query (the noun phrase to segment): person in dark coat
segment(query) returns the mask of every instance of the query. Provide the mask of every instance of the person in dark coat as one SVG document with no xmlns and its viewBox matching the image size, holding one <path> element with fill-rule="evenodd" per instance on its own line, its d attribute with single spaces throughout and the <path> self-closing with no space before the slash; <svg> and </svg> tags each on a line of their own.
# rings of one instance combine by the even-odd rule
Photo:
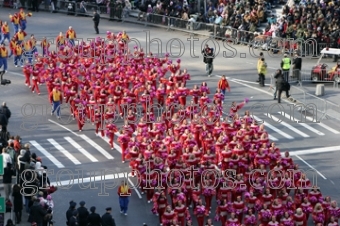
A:
<svg viewBox="0 0 340 226">
<path fill-rule="evenodd" d="M 112 216 L 111 213 L 112 209 L 113 208 L 109 207 L 107 209 L 106 207 L 106 212 L 102 217 L 102 226 L 116 226 L 115 221 Z"/>
<path fill-rule="evenodd" d="M 15 216 L 16 222 L 16 224 L 20 224 L 22 215 L 23 205 L 23 197 L 20 191 L 21 191 L 21 189 L 20 185 L 16 184 L 13 186 L 13 190 L 12 194 L 13 198 L 13 202 L 14 208 L 13 208 Z"/>
<path fill-rule="evenodd" d="M 302 62 L 302 58 L 297 54 L 295 54 L 295 57 L 293 61 L 293 76 L 297 78 L 298 81 L 301 81 L 301 74 Z"/>
<path fill-rule="evenodd" d="M 89 213 L 86 207 L 85 206 L 86 203 L 83 201 L 79 202 L 80 206 L 77 210 L 78 214 L 78 220 L 79 218 L 78 222 L 79 226 L 87 226 L 88 224 L 88 219 Z"/>
<path fill-rule="evenodd" d="M 66 213 L 66 224 L 69 225 L 69 221 L 73 215 L 73 213 L 76 209 L 76 207 L 77 203 L 72 200 L 72 201 L 69 202 L 70 205 L 69 208 Z"/>
<path fill-rule="evenodd" d="M 90 209 L 90 213 L 91 212 L 88 217 L 88 226 L 101 226 L 101 218 L 99 214 L 94 211 L 96 211 L 96 207 L 92 206 Z"/>
<path fill-rule="evenodd" d="M 213 71 L 213 65 L 214 55 L 212 47 L 211 49 L 207 44 L 204 49 L 202 51 L 203 56 L 203 60 L 206 65 L 206 72 L 209 77 L 211 77 L 211 75 Z"/>
<path fill-rule="evenodd" d="M 3 102 L 2 106 L 0 108 L 0 115 L 2 115 L 6 118 L 5 122 L 7 123 L 3 124 L 2 124 L 1 120 L 0 120 L 0 124 L 4 127 L 7 127 L 8 123 L 9 120 L 11 116 L 11 112 L 7 106 L 6 102 Z M 0 116 L 0 118 L 1 119 L 2 116 Z"/>
<path fill-rule="evenodd" d="M 10 219 L 8 219 L 6 225 L 7 226 L 14 226 L 13 221 Z"/>
<path fill-rule="evenodd" d="M 78 214 L 77 210 L 74 210 L 70 219 L 69 220 L 69 226 L 76 226 L 80 225 L 78 223 Z"/>
<path fill-rule="evenodd" d="M 284 90 L 286 93 L 286 97 L 289 98 L 290 94 L 289 96 L 290 85 L 285 79 L 283 74 L 281 73 L 277 78 L 277 82 L 276 84 L 278 92 L 278 103 L 281 103 L 281 95 Z"/>
<path fill-rule="evenodd" d="M 98 28 L 100 20 L 100 16 L 95 10 L 93 13 L 93 17 L 92 19 L 94 23 L 94 27 L 97 35 L 98 33 L 99 35 L 99 28 Z"/>
<path fill-rule="evenodd" d="M 33 205 L 30 209 L 29 221 L 30 223 L 35 222 L 36 222 L 37 226 L 42 226 L 43 224 L 43 220 L 47 212 L 46 211 L 42 206 L 39 199 L 35 199 Z"/>
</svg>

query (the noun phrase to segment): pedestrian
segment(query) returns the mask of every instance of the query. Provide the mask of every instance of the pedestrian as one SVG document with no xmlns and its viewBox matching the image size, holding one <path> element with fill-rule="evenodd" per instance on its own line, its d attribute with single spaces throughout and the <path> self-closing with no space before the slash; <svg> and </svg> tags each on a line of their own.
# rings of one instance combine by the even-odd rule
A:
<svg viewBox="0 0 340 226">
<path fill-rule="evenodd" d="M 286 53 L 285 55 L 284 53 L 284 57 L 281 62 L 281 67 L 284 79 L 288 82 L 289 73 L 291 65 L 291 60 Z"/>
<path fill-rule="evenodd" d="M 301 81 L 301 73 L 302 63 L 302 59 L 296 52 L 293 62 L 293 77 L 297 78 L 297 81 Z"/>
<path fill-rule="evenodd" d="M 276 72 L 275 76 L 274 74 L 275 82 L 275 87 L 274 96 L 274 100 L 276 100 L 277 92 L 278 91 L 277 86 L 277 81 L 278 77 L 283 76 L 282 74 L 282 70 L 280 69 L 279 68 Z"/>
<path fill-rule="evenodd" d="M 277 77 L 277 82 L 276 84 L 278 92 L 278 103 L 281 103 L 281 95 L 284 90 L 286 93 L 286 97 L 289 98 L 290 94 L 289 96 L 290 85 L 285 79 L 283 74 L 279 74 L 281 75 Z"/>
<path fill-rule="evenodd" d="M 229 93 L 230 91 L 230 86 L 228 80 L 227 80 L 225 75 L 222 75 L 222 76 L 218 83 L 218 87 L 221 91 L 224 97 L 225 97 L 226 91 L 227 89 Z M 224 98 L 223 99 L 224 101 Z"/>
<path fill-rule="evenodd" d="M 122 181 L 117 193 L 118 193 L 120 206 L 120 213 L 126 215 L 127 215 L 128 206 L 129 202 L 129 198 L 131 195 L 131 191 L 126 181 Z"/>
<path fill-rule="evenodd" d="M 6 164 L 4 164 L 5 168 L 4 166 L 3 182 L 3 186 L 5 194 L 5 198 L 6 200 L 9 199 L 12 192 L 12 177 L 14 174 L 13 168 L 11 163 L 10 163 L 6 161 Z M 4 163 L 5 161 L 5 155 L 4 157 Z"/>
<path fill-rule="evenodd" d="M 203 57 L 203 61 L 206 65 L 206 72 L 209 77 L 211 77 L 211 75 L 213 71 L 213 64 L 214 56 L 213 49 L 211 48 L 207 45 L 205 45 L 205 47 L 202 51 Z"/>
<path fill-rule="evenodd" d="M 264 87 L 265 85 L 265 77 L 267 73 L 267 63 L 266 63 L 264 58 L 262 58 L 261 61 L 259 73 L 260 78 L 259 83 L 261 87 Z"/>
<path fill-rule="evenodd" d="M 258 78 L 256 82 L 260 82 L 260 67 L 262 63 L 262 58 L 264 58 L 263 55 L 264 55 L 263 52 L 260 52 L 259 57 L 257 64 Z"/>
<path fill-rule="evenodd" d="M 30 223 L 34 223 L 34 221 L 37 225 L 38 226 L 42 226 L 44 217 L 47 213 L 45 209 L 44 209 L 40 203 L 40 199 L 35 199 L 33 204 L 31 208 L 30 207 L 29 220 Z"/>
<path fill-rule="evenodd" d="M 73 201 L 70 201 L 69 204 L 69 208 L 66 213 L 66 224 L 69 226 L 69 222 L 71 218 L 72 217 L 74 212 L 76 209 L 76 207 L 77 203 Z"/>
<path fill-rule="evenodd" d="M 75 210 L 74 210 L 71 217 L 70 217 L 68 226 L 76 226 L 80 225 L 78 223 L 78 212 Z"/>
<path fill-rule="evenodd" d="M 13 198 L 13 202 L 14 208 L 13 208 L 15 216 L 16 224 L 20 224 L 22 215 L 23 205 L 23 197 L 21 193 L 21 188 L 19 184 L 15 184 L 13 187 L 13 192 L 12 194 Z"/>
<path fill-rule="evenodd" d="M 100 20 L 100 15 L 95 11 L 93 12 L 93 16 L 92 20 L 94 21 L 94 27 L 97 35 L 98 33 L 99 35 L 99 30 L 98 28 Z"/>
<path fill-rule="evenodd" d="M 77 209 L 78 215 L 78 220 L 79 218 L 78 222 L 79 226 L 87 226 L 88 224 L 88 219 L 89 213 L 86 207 L 85 206 L 86 203 L 83 201 L 82 201 L 78 204 L 81 206 Z"/>
<path fill-rule="evenodd" d="M 101 220 L 102 218 L 101 225 L 104 226 L 116 226 L 115 221 L 112 216 L 111 213 L 112 209 L 113 208 L 110 207 L 106 208 L 106 213 L 102 216 Z"/>
<path fill-rule="evenodd" d="M 6 48 L 4 43 L 1 43 L 0 46 L 0 69 L 3 65 L 3 72 L 4 70 L 6 74 L 8 67 L 7 61 L 8 55 L 8 50 Z"/>
<path fill-rule="evenodd" d="M 61 111 L 60 107 L 61 109 L 62 100 L 63 100 L 61 92 L 55 87 L 51 93 L 50 96 L 50 103 L 52 104 L 52 108 L 51 115 L 53 115 L 56 110 L 57 118 L 60 119 Z"/>
<path fill-rule="evenodd" d="M 88 217 L 88 226 L 101 226 L 101 218 L 99 214 L 97 213 L 96 212 L 96 207 L 92 206 L 90 209 L 90 213 L 91 212 Z"/>
</svg>

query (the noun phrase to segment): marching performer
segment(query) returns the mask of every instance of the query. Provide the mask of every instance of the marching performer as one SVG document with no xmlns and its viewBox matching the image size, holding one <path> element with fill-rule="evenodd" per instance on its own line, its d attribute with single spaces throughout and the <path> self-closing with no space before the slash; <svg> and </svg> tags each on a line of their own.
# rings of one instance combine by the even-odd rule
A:
<svg viewBox="0 0 340 226">
<path fill-rule="evenodd" d="M 7 39 L 10 44 L 10 29 L 7 22 L 5 21 L 1 27 L 1 29 L 2 37 L 0 42 L 2 45 L 5 41 Z"/>
<path fill-rule="evenodd" d="M 28 13 L 28 14 L 25 13 L 23 8 L 20 8 L 19 16 L 20 22 L 20 27 L 22 31 L 25 31 L 27 27 L 27 19 L 25 18 L 30 17 L 32 16 L 32 13 Z"/>
<path fill-rule="evenodd" d="M 86 108 L 81 104 L 75 108 L 74 113 L 75 119 L 76 117 L 79 132 L 81 132 L 83 128 L 84 124 L 85 126 L 86 116 Z"/>
<path fill-rule="evenodd" d="M 128 185 L 126 181 L 122 181 L 121 185 L 118 189 L 119 202 L 120 206 L 120 213 L 127 215 L 128 206 L 129 202 L 129 198 L 131 195 L 131 190 Z"/>
<path fill-rule="evenodd" d="M 7 64 L 8 52 L 8 51 L 3 43 L 1 44 L 0 45 L 0 67 L 4 66 L 2 67 L 5 67 L 3 69 L 6 73 L 8 68 Z"/>
<path fill-rule="evenodd" d="M 106 126 L 106 132 L 107 130 L 106 134 L 109 139 L 109 143 L 112 150 L 113 148 L 114 136 L 117 131 L 118 133 L 118 130 L 116 126 L 112 121 L 114 121 L 112 120 L 111 119 L 111 123 L 110 121 Z"/>
<path fill-rule="evenodd" d="M 12 23 L 14 30 L 14 34 L 15 34 L 19 31 L 20 25 L 20 18 L 18 13 L 14 13 L 13 15 L 9 14 L 9 17 Z"/>
<path fill-rule="evenodd" d="M 66 44 L 66 40 L 62 32 L 60 32 L 56 39 L 56 45 L 59 51 L 60 48 L 65 46 Z"/>
<path fill-rule="evenodd" d="M 31 93 L 35 93 L 35 90 L 40 96 L 40 90 L 38 84 L 39 86 L 40 76 L 40 72 L 36 65 L 34 65 L 32 69 L 32 83 L 33 83 L 31 91 L 33 92 Z"/>
<path fill-rule="evenodd" d="M 23 67 L 23 60 L 22 58 L 23 52 L 22 48 L 20 44 L 16 44 L 14 51 L 13 49 L 14 55 L 14 63 L 15 67 Z"/>
<path fill-rule="evenodd" d="M 10 47 L 10 53 L 9 57 L 10 57 L 14 54 L 17 44 L 17 42 L 15 38 L 13 37 L 15 36 L 13 36 L 10 42 L 9 49 Z"/>
<path fill-rule="evenodd" d="M 76 33 L 72 27 L 71 25 L 68 30 L 66 32 L 66 38 L 67 38 L 69 43 L 71 46 L 75 46 Z"/>
<path fill-rule="evenodd" d="M 20 28 L 18 32 L 16 33 L 14 37 L 15 37 L 16 41 L 20 44 L 23 44 L 24 40 L 27 35 L 27 33 Z"/>
<path fill-rule="evenodd" d="M 40 45 L 42 49 L 42 55 L 43 57 L 48 55 L 49 53 L 50 44 L 46 37 L 45 36 L 42 40 Z"/>
</svg>

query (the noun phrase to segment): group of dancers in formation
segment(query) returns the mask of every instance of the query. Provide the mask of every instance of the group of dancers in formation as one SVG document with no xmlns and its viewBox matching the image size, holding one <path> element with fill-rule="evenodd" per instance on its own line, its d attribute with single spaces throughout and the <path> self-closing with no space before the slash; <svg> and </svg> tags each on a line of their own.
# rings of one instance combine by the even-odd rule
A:
<svg viewBox="0 0 340 226">
<path fill-rule="evenodd" d="M 212 93 L 205 82 L 191 87 L 186 86 L 190 77 L 186 69 L 182 69 L 181 61 L 172 62 L 167 55 L 163 58 L 144 53 L 140 48 L 128 49 L 128 35 L 124 32 L 117 34 L 108 31 L 106 38 L 110 41 L 103 43 L 99 37 L 92 41 L 75 44 L 71 42 L 67 44 L 67 37 L 56 51 L 45 51 L 45 56 L 37 55 L 35 65 L 26 65 L 23 70 L 27 87 L 32 85 L 40 92 L 38 85 L 45 84 L 49 96 L 54 88 L 59 89 L 70 108 L 70 112 L 77 121 L 78 131 L 82 130 L 85 123 L 90 120 L 95 126 L 96 133 L 100 136 L 107 136 L 112 150 L 116 139 L 119 143 L 122 153 L 122 162 L 128 161 L 133 175 L 138 177 L 141 191 L 145 196 L 152 212 L 159 217 L 159 223 L 164 226 L 182 226 L 194 224 L 200 226 L 217 224 L 224 226 L 251 226 L 260 225 L 305 226 L 313 224 L 320 226 L 337 226 L 340 212 L 336 202 L 315 187 L 293 161 L 288 152 L 282 153 L 275 143 L 270 141 L 264 126 L 257 123 L 246 110 L 244 116 L 239 113 L 248 100 L 238 103 L 233 102 L 228 115 L 224 120 L 221 111 L 225 95 L 218 89 Z M 165 111 L 160 115 L 156 116 L 155 106 L 162 106 Z M 235 172 L 218 178 L 214 172 Z M 193 168 L 198 170 L 194 175 L 187 170 Z M 141 111 L 142 117 L 138 118 L 137 111 Z M 121 119 L 123 126 L 117 126 Z M 215 106 L 207 108 L 207 104 Z M 153 185 L 153 189 L 146 188 Z"/>
</svg>

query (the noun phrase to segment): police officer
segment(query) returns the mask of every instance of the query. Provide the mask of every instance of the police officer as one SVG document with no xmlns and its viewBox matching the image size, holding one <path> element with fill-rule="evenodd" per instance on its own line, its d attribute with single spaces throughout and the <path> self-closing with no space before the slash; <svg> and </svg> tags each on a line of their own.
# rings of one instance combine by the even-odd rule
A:
<svg viewBox="0 0 340 226">
<path fill-rule="evenodd" d="M 284 79 L 284 75 L 280 74 L 277 77 L 277 81 L 276 85 L 278 93 L 278 103 L 281 103 L 281 95 L 284 90 L 286 93 L 286 98 L 289 98 L 290 97 L 289 92 L 290 88 L 290 84 Z"/>
<path fill-rule="evenodd" d="M 90 213 L 91 212 L 88 217 L 88 226 L 101 226 L 101 219 L 100 215 L 96 213 L 96 207 L 92 206 L 90 209 Z"/>
<path fill-rule="evenodd" d="M 285 54 L 284 57 L 281 62 L 281 68 L 283 72 L 283 74 L 285 81 L 289 82 L 288 81 L 289 73 L 291 65 L 291 59 L 287 56 L 289 55 Z"/>
<path fill-rule="evenodd" d="M 87 226 L 88 224 L 88 219 L 89 213 L 86 207 L 85 208 L 85 203 L 86 202 L 82 201 L 78 204 L 81 206 L 77 209 L 78 215 L 78 217 L 79 221 L 78 219 L 79 226 Z"/>
<path fill-rule="evenodd" d="M 109 207 L 107 209 L 106 207 L 106 212 L 102 217 L 102 226 L 116 226 L 115 221 L 112 216 L 111 213 L 112 209 L 113 208 Z"/>
<path fill-rule="evenodd" d="M 78 223 L 77 216 L 78 218 L 78 212 L 75 210 L 74 210 L 70 219 L 69 222 L 68 226 L 76 226 L 80 225 Z"/>
<path fill-rule="evenodd" d="M 66 224 L 69 225 L 70 225 L 70 221 L 73 215 L 74 211 L 76 211 L 76 207 L 77 203 L 73 201 L 70 201 L 69 204 L 70 205 L 69 208 L 66 213 L 66 217 L 67 221 Z"/>
<path fill-rule="evenodd" d="M 257 64 L 258 78 L 259 79 L 255 82 L 260 82 L 260 76 L 261 78 L 260 74 L 260 71 L 262 63 L 262 58 L 264 58 L 263 54 L 264 56 L 263 52 L 260 52 L 259 57 Z"/>
</svg>

